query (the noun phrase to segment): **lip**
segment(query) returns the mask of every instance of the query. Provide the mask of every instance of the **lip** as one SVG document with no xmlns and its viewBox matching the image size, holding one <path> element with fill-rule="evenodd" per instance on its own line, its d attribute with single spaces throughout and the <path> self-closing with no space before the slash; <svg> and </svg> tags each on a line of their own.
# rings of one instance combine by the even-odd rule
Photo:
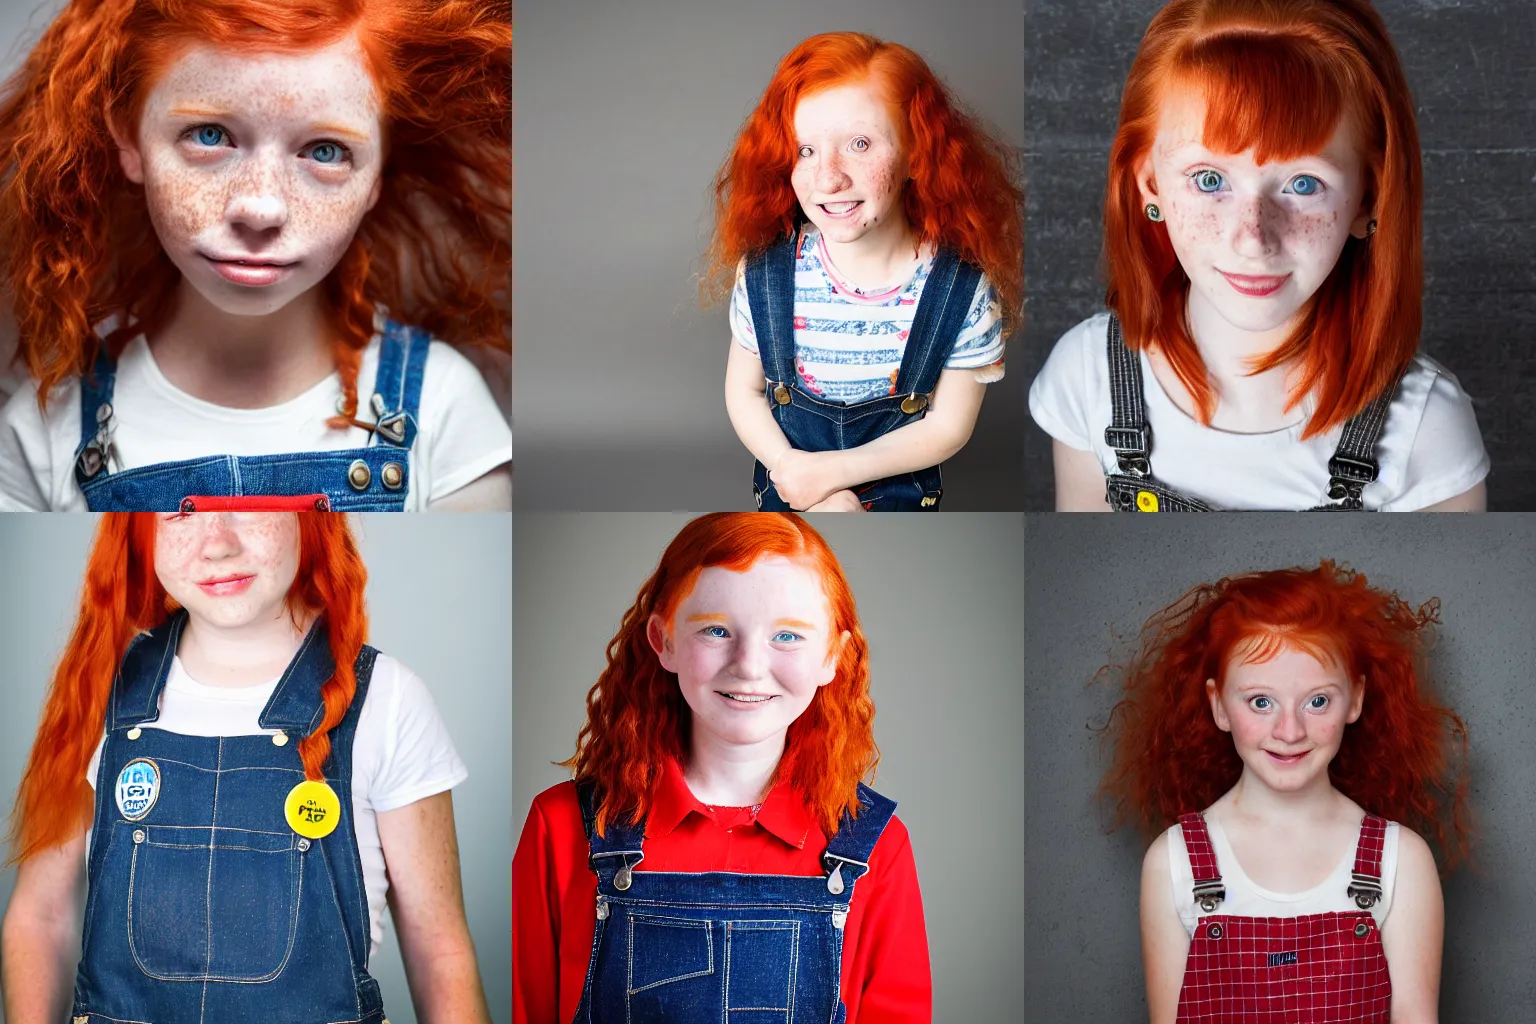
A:
<svg viewBox="0 0 1536 1024">
<path fill-rule="evenodd" d="M 776 695 L 771 694 L 733 693 L 726 691 L 715 691 L 725 705 L 738 710 L 748 711 L 761 708 L 772 702 Z M 754 698 L 749 700 L 736 698 Z"/>
<path fill-rule="evenodd" d="M 203 254 L 203 258 L 209 262 L 213 269 L 230 282 L 249 287 L 264 287 L 272 285 L 284 279 L 296 264 L 270 260 L 226 259 Z"/>
<path fill-rule="evenodd" d="M 250 587 L 256 578 L 254 574 L 247 575 L 235 575 L 211 579 L 199 582 L 198 586 L 204 593 L 214 597 L 222 597 L 235 596 L 245 593 Z"/>
<path fill-rule="evenodd" d="M 829 204 L 817 204 L 824 215 L 833 219 L 849 219 L 863 206 L 864 200 L 838 200 L 835 204 L 850 203 L 854 204 L 846 210 L 841 212 L 833 212 L 827 208 Z"/>
<path fill-rule="evenodd" d="M 1274 763 L 1282 766 L 1293 765 L 1304 759 L 1310 751 L 1306 751 L 1291 755 L 1279 755 L 1271 751 L 1264 751 Z"/>
<path fill-rule="evenodd" d="M 1290 273 L 1277 276 L 1262 276 L 1233 274 L 1217 270 L 1237 292 L 1250 297 L 1266 297 L 1280 290 L 1290 278 Z"/>
</svg>

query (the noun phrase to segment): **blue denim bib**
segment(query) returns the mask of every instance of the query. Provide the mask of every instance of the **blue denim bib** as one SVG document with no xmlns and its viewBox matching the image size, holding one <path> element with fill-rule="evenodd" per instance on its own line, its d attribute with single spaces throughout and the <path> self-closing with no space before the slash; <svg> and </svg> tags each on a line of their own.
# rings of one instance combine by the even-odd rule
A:
<svg viewBox="0 0 1536 1024">
<path fill-rule="evenodd" d="M 115 361 L 100 347 L 92 372 L 81 380 L 81 439 L 75 454 L 75 478 L 91 511 L 176 511 L 186 496 L 288 496 L 325 494 L 333 511 L 402 511 L 409 482 L 409 454 L 417 432 L 419 397 L 431 338 L 426 332 L 385 320 L 375 386 L 369 405 L 376 422 L 368 447 L 328 451 L 251 456 L 217 455 L 111 472 L 113 456 Z"/>
<path fill-rule="evenodd" d="M 765 395 L 778 425 L 794 448 L 806 451 L 844 450 L 858 447 L 923 416 L 963 326 L 982 274 L 979 268 L 960 260 L 953 251 L 940 247 L 918 301 L 893 394 L 848 405 L 824 401 L 802 389 L 795 367 L 794 336 L 795 267 L 796 236 L 791 235 L 749 258 L 746 268 L 746 289 L 766 382 Z M 942 496 L 941 468 L 936 466 L 867 483 L 855 491 L 870 511 L 910 511 L 936 508 Z M 754 491 L 760 511 L 787 511 L 792 508 L 777 493 L 763 464 L 754 463 Z"/>
<path fill-rule="evenodd" d="M 353 739 L 377 652 L 365 646 L 356 660 L 357 692 L 343 722 L 333 729 L 324 779 L 340 797 L 341 817 L 336 829 L 321 839 L 302 838 L 288 826 L 283 805 L 289 790 L 305 777 L 296 742 L 310 733 L 324 715 L 319 690 L 334 668 L 324 624 L 313 626 L 259 718 L 262 727 L 281 729 L 288 740 L 279 746 L 271 736 L 198 737 L 139 727 L 158 718 L 159 701 L 186 617 L 182 614 L 134 640 L 114 681 L 98 775 L 82 956 L 76 980 L 73 1011 L 76 1024 L 268 1024 L 381 1024 L 384 1014 L 378 985 L 367 973 L 370 939 L 367 900 L 353 822 L 351 774 Z"/>
<path fill-rule="evenodd" d="M 842 1024 L 847 1013 L 840 996 L 843 934 L 857 879 L 868 870 L 869 857 L 897 805 L 861 784 L 858 791 L 862 809 L 857 819 L 846 814 L 822 857 L 827 875 L 806 877 L 715 872 L 691 873 L 633 870 L 643 859 L 644 822 L 608 825 L 605 837 L 595 834 L 595 791 L 584 783 L 578 793 L 589 844 L 589 864 L 598 878 L 597 918 L 584 993 L 575 1020 L 577 1024 L 788 1024 L 807 1022 Z"/>
</svg>

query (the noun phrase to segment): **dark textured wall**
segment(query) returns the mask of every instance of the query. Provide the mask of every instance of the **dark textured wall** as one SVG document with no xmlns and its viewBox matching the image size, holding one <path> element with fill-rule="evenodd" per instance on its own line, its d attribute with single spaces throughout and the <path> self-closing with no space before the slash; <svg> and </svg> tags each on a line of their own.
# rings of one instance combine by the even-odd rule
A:
<svg viewBox="0 0 1536 1024">
<path fill-rule="evenodd" d="M 1414 605 L 1439 596 L 1442 622 L 1429 664 L 1440 693 L 1467 724 L 1475 837 L 1472 865 L 1444 877 L 1445 947 L 1439 1020 L 1461 1024 L 1536 1024 L 1536 976 L 1529 959 L 1536 942 L 1536 884 L 1529 866 L 1536 830 L 1530 795 L 1536 788 L 1536 699 L 1532 698 L 1531 667 L 1536 660 L 1536 600 L 1529 582 L 1536 569 L 1536 523 L 1527 515 L 1358 517 L 1258 513 L 1252 516 L 1114 517 L 1047 514 L 1027 516 L 1025 544 L 1025 906 L 1025 1020 L 1033 1022 L 1146 1021 L 1138 923 L 1140 866 L 1148 841 L 1127 828 L 1106 835 L 1104 816 L 1092 797 L 1105 761 L 1091 723 L 1102 723 L 1116 696 L 1108 684 L 1087 685 L 1114 649 L 1121 657 L 1147 617 L 1195 585 L 1232 573 L 1311 564 L 1325 557 L 1345 562 Z"/>
<path fill-rule="evenodd" d="M 1536 448 L 1518 443 L 1520 423 L 1536 417 L 1536 258 L 1536 25 L 1536 4 L 1528 0 L 1378 0 L 1377 5 L 1400 52 L 1415 99 L 1423 152 L 1425 189 L 1424 244 L 1426 279 L 1422 349 L 1454 373 L 1471 396 L 1493 466 L 1488 482 L 1490 510 L 1536 510 Z M 1108 155 L 1124 79 L 1146 26 L 1162 0 L 1026 0 L 1026 172 L 1028 184 L 1027 309 L 1023 357 L 1012 368 L 1028 385 L 1058 337 L 1072 325 L 1103 308 L 1101 209 Z M 1026 508 L 1037 511 L 1053 507 L 1050 438 L 1030 421 L 1026 429 Z"/>
</svg>

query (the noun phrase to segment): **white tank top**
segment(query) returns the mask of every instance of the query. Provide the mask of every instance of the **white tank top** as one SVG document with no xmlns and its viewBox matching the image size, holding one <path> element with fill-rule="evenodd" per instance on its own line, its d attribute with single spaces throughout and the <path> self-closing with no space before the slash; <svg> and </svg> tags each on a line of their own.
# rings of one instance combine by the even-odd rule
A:
<svg viewBox="0 0 1536 1024">
<path fill-rule="evenodd" d="M 1259 887 L 1243 871 L 1220 823 L 1207 816 L 1206 825 L 1226 893 L 1215 912 L 1222 915 L 1285 918 L 1332 912 L 1360 912 L 1348 893 L 1357 847 L 1353 842 L 1345 855 L 1320 885 L 1301 892 L 1282 893 Z M 1199 916 L 1203 916 L 1195 905 L 1193 893 L 1193 874 L 1181 827 L 1176 824 L 1167 831 L 1170 868 L 1175 908 L 1187 932 L 1192 936 Z M 1392 904 L 1399 842 L 1399 825 L 1390 821 L 1386 827 L 1381 865 L 1382 897 L 1370 911 L 1379 928 L 1384 924 Z"/>
</svg>

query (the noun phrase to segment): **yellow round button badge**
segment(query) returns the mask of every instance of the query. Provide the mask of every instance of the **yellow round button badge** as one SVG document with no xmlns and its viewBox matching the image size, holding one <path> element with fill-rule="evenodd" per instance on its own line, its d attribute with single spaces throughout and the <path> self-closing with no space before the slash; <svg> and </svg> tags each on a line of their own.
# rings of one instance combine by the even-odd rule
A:
<svg viewBox="0 0 1536 1024">
<path fill-rule="evenodd" d="M 1138 511 L 1145 512 L 1155 512 L 1159 511 L 1159 502 L 1157 497 L 1154 493 L 1143 490 L 1138 491 L 1136 501 Z"/>
<path fill-rule="evenodd" d="M 341 806 L 338 796 L 328 784 L 319 781 L 305 780 L 294 787 L 287 796 L 285 803 L 285 815 L 290 826 L 298 835 L 311 839 L 320 839 L 330 834 L 339 824 Z"/>
</svg>

